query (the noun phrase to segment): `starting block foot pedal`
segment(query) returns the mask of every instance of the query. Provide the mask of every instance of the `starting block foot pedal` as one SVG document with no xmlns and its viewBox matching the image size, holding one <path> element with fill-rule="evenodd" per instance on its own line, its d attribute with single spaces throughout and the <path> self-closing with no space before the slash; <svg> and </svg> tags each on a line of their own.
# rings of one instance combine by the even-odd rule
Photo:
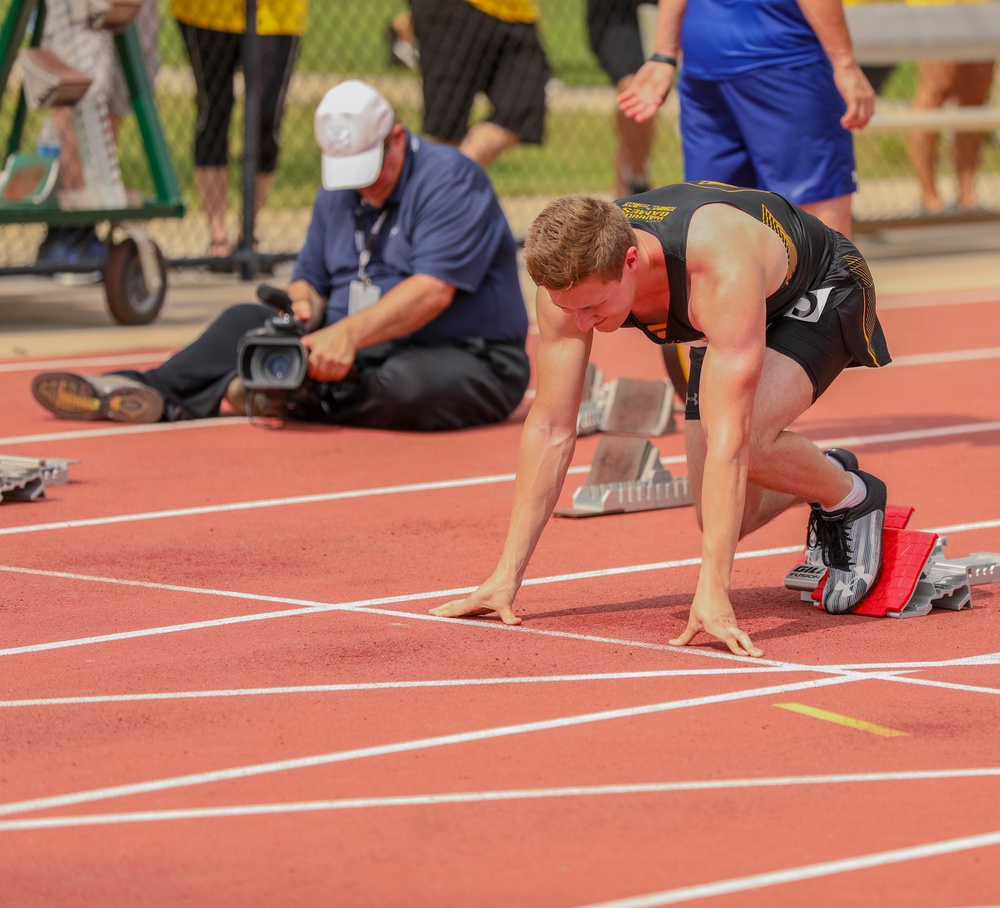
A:
<svg viewBox="0 0 1000 908">
<path fill-rule="evenodd" d="M 577 434 L 582 435 L 600 431 L 622 435 L 655 436 L 666 434 L 674 430 L 673 386 L 669 381 L 622 378 L 603 383 L 601 371 L 591 364 L 588 368 L 584 386 L 584 393 L 577 421 Z"/>
<path fill-rule="evenodd" d="M 609 434 L 600 439 L 586 482 L 574 493 L 572 508 L 556 509 L 555 515 L 567 517 L 585 517 L 683 506 L 693 504 L 687 477 L 674 477 L 661 465 L 659 452 L 647 439 Z"/>
<path fill-rule="evenodd" d="M 970 586 L 1000 581 L 1000 553 L 975 553 L 962 559 L 946 559 L 943 552 L 948 540 L 930 532 L 907 529 L 913 507 L 888 506 L 883 532 L 883 566 L 881 574 L 873 589 L 852 614 L 899 618 L 924 616 L 934 608 L 957 610 L 972 607 Z M 800 592 L 801 598 L 820 607 L 827 574 L 825 566 L 806 564 L 804 557 L 785 578 L 786 587 Z"/>
</svg>

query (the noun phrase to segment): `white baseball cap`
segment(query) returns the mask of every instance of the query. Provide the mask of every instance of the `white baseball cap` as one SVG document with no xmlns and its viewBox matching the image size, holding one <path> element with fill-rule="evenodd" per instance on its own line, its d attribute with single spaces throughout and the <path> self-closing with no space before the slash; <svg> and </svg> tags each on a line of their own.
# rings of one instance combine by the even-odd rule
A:
<svg viewBox="0 0 1000 908">
<path fill-rule="evenodd" d="M 374 183 L 382 167 L 384 142 L 396 121 L 393 109 L 384 97 L 367 84 L 356 80 L 348 80 L 328 91 L 317 108 L 314 119 L 314 134 L 322 152 L 322 184 L 325 189 L 330 190 L 367 187 Z"/>
</svg>

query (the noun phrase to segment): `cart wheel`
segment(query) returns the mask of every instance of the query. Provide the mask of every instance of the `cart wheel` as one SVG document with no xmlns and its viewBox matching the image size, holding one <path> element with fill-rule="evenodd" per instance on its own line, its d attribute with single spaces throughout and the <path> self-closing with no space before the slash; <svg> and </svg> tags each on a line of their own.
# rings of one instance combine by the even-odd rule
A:
<svg viewBox="0 0 1000 908">
<path fill-rule="evenodd" d="M 157 245 L 152 243 L 161 284 L 158 290 L 150 290 L 146 284 L 136 242 L 129 238 L 120 243 L 110 246 L 108 259 L 104 268 L 104 280 L 107 302 L 112 316 L 122 325 L 141 325 L 148 324 L 155 320 L 163 305 L 167 286 L 165 258 Z"/>
<path fill-rule="evenodd" d="M 690 361 L 687 347 L 681 344 L 668 344 L 663 346 L 661 350 L 667 374 L 673 386 L 677 398 L 683 403 L 686 398 Z"/>
</svg>

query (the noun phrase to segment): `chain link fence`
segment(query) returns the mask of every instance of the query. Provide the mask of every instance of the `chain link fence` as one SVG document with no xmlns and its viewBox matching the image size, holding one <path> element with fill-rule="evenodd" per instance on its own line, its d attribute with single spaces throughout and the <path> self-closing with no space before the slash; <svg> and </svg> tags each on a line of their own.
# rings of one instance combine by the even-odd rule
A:
<svg viewBox="0 0 1000 908">
<path fill-rule="evenodd" d="M 248 0 L 258 25 L 247 38 L 247 3 L 209 0 L 142 0 L 155 15 L 134 27 L 157 52 L 141 51 L 142 63 L 150 79 L 155 116 L 163 138 L 181 202 L 143 224 L 172 267 L 209 267 L 251 277 L 294 257 L 304 237 L 310 206 L 319 184 L 319 153 L 312 130 L 313 111 L 327 89 L 344 78 L 364 78 L 386 95 L 407 127 L 420 134 L 424 125 L 420 49 L 406 0 Z M 654 186 L 683 178 L 676 103 L 672 95 L 652 125 L 647 173 L 638 175 L 622 163 L 613 79 L 595 54 L 594 23 L 588 24 L 588 0 L 541 0 L 540 18 L 532 26 L 548 62 L 543 131 L 540 144 L 516 144 L 493 160 L 487 168 L 519 237 L 547 198 L 573 191 L 615 196 L 629 177 L 641 177 Z M 922 64 L 899 50 L 900 58 L 885 62 L 878 102 L 882 124 L 857 133 L 855 141 L 861 189 L 854 204 L 858 226 L 922 222 L 932 215 L 923 209 L 911 158 L 910 133 L 904 114 L 911 111 Z M 25 0 L 0 0 L 0 20 L 25 19 L 25 29 L 5 49 L 5 88 L 0 104 L 0 136 L 7 152 L 44 150 L 51 137 L 54 109 L 19 106 L 25 69 L 19 52 L 31 43 L 53 40 L 36 34 L 37 15 L 77 3 L 125 8 L 138 0 Z M 162 194 L 164 174 L 158 174 L 139 115 L 109 108 L 114 162 L 130 202 Z M 0 274 L 33 269 L 51 226 L 65 216 L 0 210 Z M 997 126 L 989 120 L 992 100 L 979 103 L 977 185 L 979 210 L 960 214 L 970 217 L 1000 215 L 1000 149 Z M 945 150 L 956 132 L 950 127 L 941 138 L 942 151 L 934 168 L 947 214 L 957 197 L 954 163 Z M 489 103 L 480 94 L 472 110 L 473 122 L 488 115 Z M 465 60 L 468 50 L 453 34 L 450 55 Z M 98 65 L 92 52 L 77 68 L 98 81 L 88 67 Z M 56 137 L 63 159 L 67 158 L 67 127 Z M 465 7 L 465 0 L 436 0 L 437 7 Z M 110 220 L 92 218 L 103 240 Z M 70 219 L 77 228 L 88 219 L 85 213 Z M 88 210 L 108 211 L 103 202 Z"/>
</svg>

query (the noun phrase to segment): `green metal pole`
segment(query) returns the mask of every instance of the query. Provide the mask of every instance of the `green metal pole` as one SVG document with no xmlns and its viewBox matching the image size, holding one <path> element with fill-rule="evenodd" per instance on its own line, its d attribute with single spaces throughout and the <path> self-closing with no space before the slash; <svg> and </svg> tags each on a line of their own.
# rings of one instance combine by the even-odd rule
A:
<svg viewBox="0 0 1000 908">
<path fill-rule="evenodd" d="M 176 207 L 179 214 L 183 213 L 183 203 L 178 180 L 155 106 L 155 101 L 143 59 L 142 52 L 134 24 L 115 36 L 116 48 L 132 101 L 157 196 L 156 202 Z"/>
</svg>

